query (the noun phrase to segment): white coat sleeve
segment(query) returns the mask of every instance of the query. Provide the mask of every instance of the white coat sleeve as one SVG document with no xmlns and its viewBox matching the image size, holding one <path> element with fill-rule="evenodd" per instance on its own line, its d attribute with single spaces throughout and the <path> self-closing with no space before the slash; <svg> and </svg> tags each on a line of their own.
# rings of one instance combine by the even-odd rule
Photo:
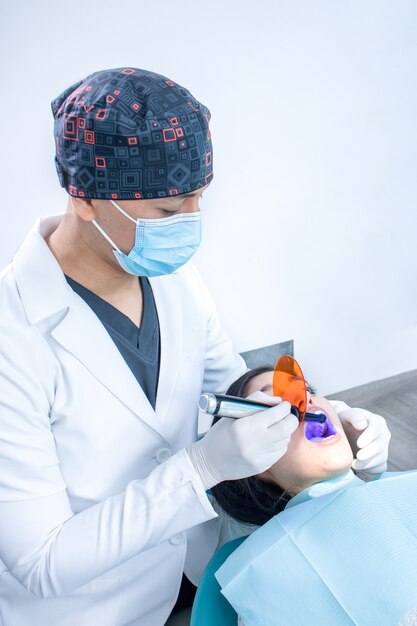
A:
<svg viewBox="0 0 417 626">
<path fill-rule="evenodd" d="M 32 334 L 29 342 L 19 337 L 18 348 L 10 330 L 0 329 L 0 557 L 12 574 L 28 592 L 43 598 L 66 595 L 141 552 L 197 524 L 216 517 L 199 478 L 185 450 L 178 452 L 157 468 L 146 478 L 129 482 L 124 492 L 113 496 L 76 514 L 71 510 L 49 420 L 49 412 L 53 394 L 54 372 L 45 356 L 38 360 L 37 354 L 45 348 L 33 336 L 34 328 L 21 330 Z"/>
</svg>

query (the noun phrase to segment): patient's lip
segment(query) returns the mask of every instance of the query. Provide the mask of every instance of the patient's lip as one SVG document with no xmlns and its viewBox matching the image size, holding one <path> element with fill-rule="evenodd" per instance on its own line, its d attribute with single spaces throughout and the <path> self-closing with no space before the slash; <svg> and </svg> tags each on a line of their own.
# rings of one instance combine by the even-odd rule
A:
<svg viewBox="0 0 417 626">
<path fill-rule="evenodd" d="M 327 412 L 322 408 L 317 406 L 312 405 L 307 407 L 307 412 L 310 413 L 317 414 L 321 414 L 325 415 L 327 420 L 331 421 L 329 416 Z"/>
<path fill-rule="evenodd" d="M 326 422 L 322 424 L 315 422 L 304 422 L 304 435 L 306 440 L 313 445 L 332 445 L 336 443 L 340 440 L 341 436 L 337 431 L 326 411 L 320 407 L 314 406 L 308 406 L 308 412 L 315 413 L 323 413 L 326 417 Z M 327 436 L 321 436 L 325 434 Z"/>
<path fill-rule="evenodd" d="M 338 442 L 341 438 L 341 437 L 340 433 L 336 432 L 336 434 L 330 437 L 326 438 L 321 441 L 313 442 L 308 442 L 316 446 L 330 446 Z"/>
</svg>

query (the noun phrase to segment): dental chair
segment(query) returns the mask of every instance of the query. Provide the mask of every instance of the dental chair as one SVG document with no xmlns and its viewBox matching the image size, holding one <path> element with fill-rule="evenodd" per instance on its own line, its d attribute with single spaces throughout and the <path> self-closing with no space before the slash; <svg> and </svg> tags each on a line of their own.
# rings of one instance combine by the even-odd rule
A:
<svg viewBox="0 0 417 626">
<path fill-rule="evenodd" d="M 240 537 L 225 544 L 213 555 L 204 572 L 197 590 L 192 609 L 190 626 L 225 626 L 237 626 L 238 617 L 237 614 L 229 603 L 221 593 L 220 586 L 216 579 L 214 574 L 228 557 L 247 537 Z"/>
</svg>

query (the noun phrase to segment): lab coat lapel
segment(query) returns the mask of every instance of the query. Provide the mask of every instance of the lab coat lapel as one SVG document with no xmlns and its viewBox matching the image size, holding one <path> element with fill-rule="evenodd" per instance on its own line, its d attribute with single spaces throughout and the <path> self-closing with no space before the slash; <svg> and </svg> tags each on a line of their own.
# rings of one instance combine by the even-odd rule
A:
<svg viewBox="0 0 417 626">
<path fill-rule="evenodd" d="M 139 384 L 103 325 L 83 300 L 74 295 L 74 302 L 61 322 L 51 333 L 56 340 L 84 364 L 90 372 L 131 410 L 152 428 L 159 432 L 161 424 L 153 409 Z"/>
<path fill-rule="evenodd" d="M 159 433 L 162 425 L 139 384 L 103 325 L 87 304 L 71 290 L 59 265 L 45 242 L 44 237 L 54 230 L 62 220 L 62 214 L 39 219 L 17 252 L 13 261 L 16 281 L 29 323 L 34 324 L 44 323 L 48 319 L 55 319 L 58 314 L 60 321 L 51 332 L 52 336 L 68 351 L 84 364 L 91 373 L 143 421 Z"/>
<path fill-rule="evenodd" d="M 156 404 L 156 413 L 161 423 L 165 422 L 168 416 L 180 368 L 183 346 L 182 306 L 178 290 L 178 277 L 175 273 L 167 276 L 155 277 L 150 280 L 158 314 L 160 330 L 160 368 Z"/>
</svg>

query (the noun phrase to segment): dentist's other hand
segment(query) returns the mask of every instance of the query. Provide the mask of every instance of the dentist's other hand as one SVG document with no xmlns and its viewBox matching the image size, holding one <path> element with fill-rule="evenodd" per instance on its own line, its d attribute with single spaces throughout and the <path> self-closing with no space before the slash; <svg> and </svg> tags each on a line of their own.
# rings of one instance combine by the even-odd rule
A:
<svg viewBox="0 0 417 626">
<path fill-rule="evenodd" d="M 243 418 L 238 419 L 222 418 L 206 433 L 204 437 L 189 447 L 187 451 L 196 470 L 199 474 L 206 490 L 225 480 L 234 480 L 258 474 L 270 468 L 286 452 L 291 434 L 298 426 L 298 419 L 290 413 L 290 404 L 262 392 L 256 392 L 247 398 L 270 405 L 271 408 Z"/>
<path fill-rule="evenodd" d="M 331 401 L 332 406 L 336 411 L 342 423 L 356 457 L 353 462 L 352 467 L 356 470 L 365 471 L 372 475 L 381 473 L 387 469 L 388 450 L 391 434 L 387 426 L 385 419 L 381 416 L 360 408 L 350 408 L 346 403 L 338 401 Z"/>
</svg>

